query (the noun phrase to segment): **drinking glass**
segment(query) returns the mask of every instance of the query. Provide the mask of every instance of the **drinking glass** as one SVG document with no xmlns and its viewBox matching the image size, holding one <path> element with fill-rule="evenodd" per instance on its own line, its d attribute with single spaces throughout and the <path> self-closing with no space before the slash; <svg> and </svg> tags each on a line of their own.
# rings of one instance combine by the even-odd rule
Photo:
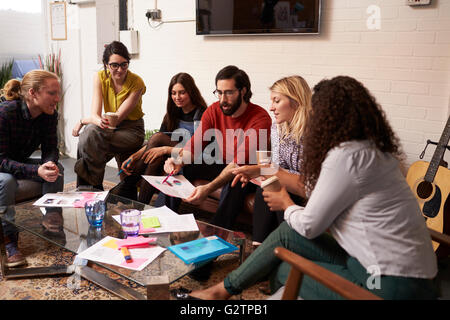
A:
<svg viewBox="0 0 450 320">
<path fill-rule="evenodd" d="M 94 227 L 101 227 L 105 215 L 106 209 L 106 203 L 102 200 L 90 200 L 85 203 L 85 210 L 86 216 L 90 225 Z"/>
<path fill-rule="evenodd" d="M 138 235 L 140 227 L 141 217 L 141 211 L 134 209 L 129 209 L 122 211 L 120 215 L 122 228 L 127 237 L 129 236 L 133 237 Z"/>
</svg>

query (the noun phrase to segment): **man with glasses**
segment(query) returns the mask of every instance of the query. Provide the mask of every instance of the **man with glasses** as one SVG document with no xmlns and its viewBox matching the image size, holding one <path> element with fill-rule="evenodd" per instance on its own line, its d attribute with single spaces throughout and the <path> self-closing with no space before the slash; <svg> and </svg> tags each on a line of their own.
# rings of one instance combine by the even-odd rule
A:
<svg viewBox="0 0 450 320">
<path fill-rule="evenodd" d="M 231 188 L 231 182 L 234 176 L 231 172 L 236 165 L 242 165 L 256 162 L 256 150 L 268 148 L 270 135 L 271 119 L 267 111 L 263 108 L 249 101 L 252 95 L 250 81 L 247 74 L 235 66 L 227 66 L 218 72 L 215 80 L 216 86 L 215 95 L 219 100 L 207 108 L 202 117 L 200 126 L 182 150 L 181 157 L 175 158 L 177 154 L 167 160 L 164 167 L 166 172 L 176 174 L 182 169 L 182 173 L 188 180 L 199 179 L 205 179 L 211 181 L 207 184 L 196 187 L 192 195 L 184 201 L 197 205 L 204 201 L 209 194 L 223 186 L 218 209 L 210 223 L 226 228 L 232 228 L 236 218 L 242 210 L 245 197 L 248 193 L 255 192 L 254 184 L 248 184 L 243 188 L 239 185 Z M 157 206 L 163 205 L 162 198 L 167 206 L 176 212 L 182 199 L 167 197 L 161 193 L 156 203 Z"/>
</svg>

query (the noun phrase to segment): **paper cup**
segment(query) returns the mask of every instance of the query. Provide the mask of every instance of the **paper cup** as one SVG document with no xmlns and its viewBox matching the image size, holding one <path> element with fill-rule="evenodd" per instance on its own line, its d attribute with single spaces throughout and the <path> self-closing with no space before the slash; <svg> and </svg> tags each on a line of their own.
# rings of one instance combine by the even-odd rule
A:
<svg viewBox="0 0 450 320">
<path fill-rule="evenodd" d="M 281 187 L 281 185 L 277 176 L 272 176 L 266 180 L 262 181 L 261 185 L 261 189 L 262 187 L 264 191 L 268 191 L 275 192 L 280 191 Z"/>
<path fill-rule="evenodd" d="M 115 129 L 117 125 L 118 121 L 118 115 L 116 113 L 110 112 L 106 112 L 104 116 L 109 122 L 109 128 L 111 129 Z"/>
</svg>

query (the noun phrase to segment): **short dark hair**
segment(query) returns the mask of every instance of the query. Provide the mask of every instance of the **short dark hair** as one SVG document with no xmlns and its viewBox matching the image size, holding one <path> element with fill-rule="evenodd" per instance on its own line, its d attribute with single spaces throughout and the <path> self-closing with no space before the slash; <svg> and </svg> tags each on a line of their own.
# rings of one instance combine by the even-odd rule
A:
<svg viewBox="0 0 450 320">
<path fill-rule="evenodd" d="M 233 65 L 229 65 L 221 69 L 217 74 L 215 80 L 216 87 L 218 80 L 222 80 L 235 79 L 235 85 L 237 89 L 241 90 L 245 87 L 247 91 L 243 97 L 243 100 L 248 103 L 252 95 L 250 81 L 248 76 L 246 72 Z"/>
<path fill-rule="evenodd" d="M 106 73 L 106 67 L 109 61 L 109 59 L 112 54 L 116 54 L 121 56 L 127 60 L 129 62 L 131 59 L 131 57 L 126 46 L 122 43 L 118 41 L 113 41 L 105 47 L 103 54 L 103 62 L 105 71 Z"/>
</svg>

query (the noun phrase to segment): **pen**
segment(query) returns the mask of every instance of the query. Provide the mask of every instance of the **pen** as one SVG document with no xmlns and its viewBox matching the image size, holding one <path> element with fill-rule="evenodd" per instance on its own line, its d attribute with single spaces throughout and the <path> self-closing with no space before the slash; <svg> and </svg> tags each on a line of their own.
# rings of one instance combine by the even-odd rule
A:
<svg viewBox="0 0 450 320">
<path fill-rule="evenodd" d="M 173 174 L 175 170 L 172 170 L 162 182 L 163 185 L 166 181 L 169 185 L 170 187 L 171 185 L 171 184 L 167 182 L 168 178 Z"/>
<path fill-rule="evenodd" d="M 125 259 L 127 263 L 129 263 L 133 262 L 133 260 L 127 247 L 122 247 L 121 250 L 122 254 L 123 254 Z"/>
<path fill-rule="evenodd" d="M 125 163 L 125 167 L 131 162 L 131 158 Z M 119 176 L 123 171 L 123 169 L 121 169 L 118 173 Z"/>
</svg>

